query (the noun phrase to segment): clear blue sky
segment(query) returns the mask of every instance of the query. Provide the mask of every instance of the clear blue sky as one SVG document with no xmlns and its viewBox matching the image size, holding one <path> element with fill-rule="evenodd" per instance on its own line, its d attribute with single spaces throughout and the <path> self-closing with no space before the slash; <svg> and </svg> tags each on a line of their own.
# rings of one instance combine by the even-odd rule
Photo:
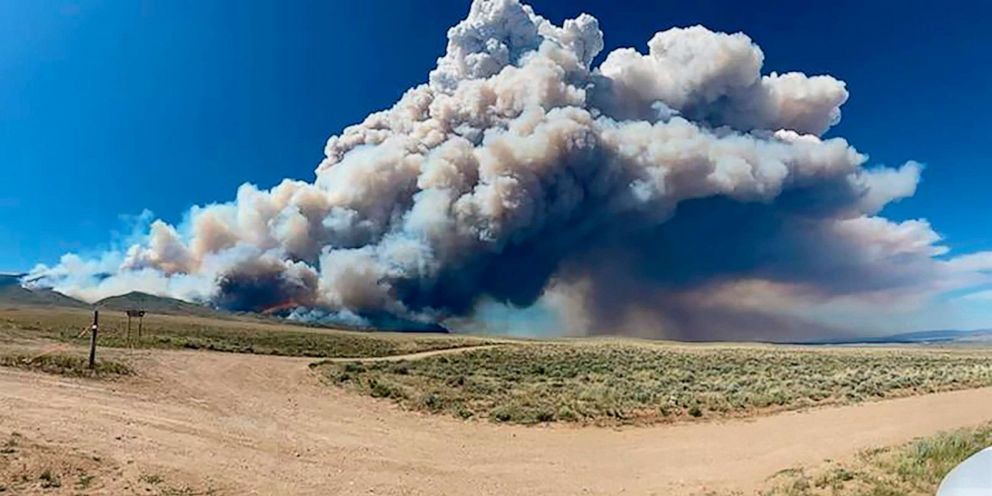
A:
<svg viewBox="0 0 992 496">
<path fill-rule="evenodd" d="M 52 262 L 67 251 L 87 252 L 107 246 L 110 231 L 127 229 L 121 215 L 135 215 L 147 208 L 166 220 L 177 221 L 189 205 L 231 200 L 238 185 L 248 181 L 267 188 L 285 177 L 310 179 L 326 138 L 371 112 L 391 105 L 407 88 L 423 81 L 444 49 L 446 29 L 467 13 L 467 1 L 124 1 L 0 0 L 0 271 L 26 270 L 38 262 Z M 746 32 L 764 48 L 767 70 L 828 73 L 847 81 L 852 97 L 844 108 L 844 122 L 830 133 L 846 137 L 877 164 L 897 165 L 912 158 L 928 165 L 919 193 L 886 211 L 890 218 L 927 217 L 957 253 L 992 248 L 992 220 L 988 190 L 992 177 L 988 148 L 992 138 L 988 117 L 992 108 L 992 45 L 988 33 L 992 2 L 819 2 L 808 8 L 803 2 L 532 0 L 537 12 L 557 22 L 586 10 L 601 20 L 608 50 L 624 45 L 642 48 L 654 32 L 673 26 L 699 24 L 718 30 Z"/>
</svg>

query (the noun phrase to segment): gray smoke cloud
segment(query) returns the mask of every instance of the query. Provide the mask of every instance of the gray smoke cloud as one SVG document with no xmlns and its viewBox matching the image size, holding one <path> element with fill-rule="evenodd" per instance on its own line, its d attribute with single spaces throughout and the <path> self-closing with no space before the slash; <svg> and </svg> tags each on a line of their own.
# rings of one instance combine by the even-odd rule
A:
<svg viewBox="0 0 992 496">
<path fill-rule="evenodd" d="M 897 168 L 866 167 L 866 157 L 841 138 L 822 137 L 840 118 L 848 93 L 843 82 L 826 75 L 761 73 L 764 54 L 747 35 L 717 33 L 700 26 L 663 30 L 649 40 L 646 53 L 629 47 L 610 52 L 597 68 L 591 65 L 605 44 L 596 18 L 585 14 L 556 26 L 516 0 L 475 0 L 466 19 L 449 30 L 447 49 L 425 84 L 409 89 L 392 108 L 372 114 L 328 141 L 313 183 L 288 179 L 267 191 L 245 183 L 231 202 L 192 208 L 179 227 L 156 219 L 136 244 L 92 259 L 67 254 L 57 266 L 37 266 L 25 280 L 91 301 L 134 289 L 239 310 L 285 309 L 292 318 L 382 327 L 487 326 L 479 308 L 543 306 L 556 314 L 563 333 L 621 332 L 652 337 L 782 339 L 849 328 L 826 313 L 823 306 L 920 300 L 946 290 L 987 282 L 992 259 L 948 259 L 939 235 L 923 220 L 893 222 L 879 215 L 886 204 L 914 194 L 923 167 L 913 161 Z"/>
</svg>

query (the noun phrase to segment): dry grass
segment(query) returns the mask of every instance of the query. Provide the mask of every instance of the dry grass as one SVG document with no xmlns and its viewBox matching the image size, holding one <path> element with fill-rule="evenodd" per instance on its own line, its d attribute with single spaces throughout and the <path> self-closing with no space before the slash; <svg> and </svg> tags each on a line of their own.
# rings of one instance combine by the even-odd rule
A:
<svg viewBox="0 0 992 496">
<path fill-rule="evenodd" d="M 992 444 L 992 423 L 977 428 L 958 430 L 920 439 L 898 447 L 867 451 L 860 454 L 854 463 L 833 463 L 814 469 L 794 469 L 781 472 L 771 479 L 772 488 L 764 492 L 763 496 L 932 496 L 945 475 L 967 458 Z"/>
<path fill-rule="evenodd" d="M 323 329 L 250 319 L 218 319 L 161 315 L 145 316 L 142 338 L 136 339 L 136 322 L 132 327 L 132 342 L 126 340 L 126 318 L 121 312 L 101 312 L 99 345 L 105 347 L 125 347 L 165 349 L 196 349 L 226 352 L 312 357 L 378 357 L 487 344 L 495 341 L 476 337 L 416 334 L 356 332 Z M 78 336 L 91 320 L 91 314 L 85 311 L 70 309 L 41 309 L 21 308 L 0 310 L 0 340 L 36 339 L 41 338 L 79 344 L 87 343 L 87 336 Z"/>
<path fill-rule="evenodd" d="M 717 345 L 708 346 L 614 344 L 541 344 L 501 346 L 409 361 L 326 363 L 316 365 L 332 383 L 376 397 L 388 398 L 409 409 L 513 423 L 570 422 L 605 424 L 644 423 L 746 415 L 830 404 L 854 403 L 884 398 L 992 385 L 992 350 L 796 348 L 789 347 Z"/>
<path fill-rule="evenodd" d="M 88 368 L 88 358 L 74 354 L 60 353 L 28 354 L 24 353 L 8 353 L 0 355 L 0 367 L 11 367 L 72 377 L 113 377 L 130 375 L 134 372 L 129 366 L 121 362 L 101 359 L 96 361 L 92 370 Z"/>
</svg>

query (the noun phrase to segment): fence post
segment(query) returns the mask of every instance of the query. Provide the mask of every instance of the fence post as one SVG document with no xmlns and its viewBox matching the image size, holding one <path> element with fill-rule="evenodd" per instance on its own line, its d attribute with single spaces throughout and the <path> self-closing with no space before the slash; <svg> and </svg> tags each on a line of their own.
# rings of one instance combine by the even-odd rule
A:
<svg viewBox="0 0 992 496">
<path fill-rule="evenodd" d="M 95 358 L 97 338 L 98 326 L 98 321 L 99 311 L 94 309 L 93 323 L 91 329 L 90 346 L 88 367 L 92 370 L 95 369 Z"/>
</svg>

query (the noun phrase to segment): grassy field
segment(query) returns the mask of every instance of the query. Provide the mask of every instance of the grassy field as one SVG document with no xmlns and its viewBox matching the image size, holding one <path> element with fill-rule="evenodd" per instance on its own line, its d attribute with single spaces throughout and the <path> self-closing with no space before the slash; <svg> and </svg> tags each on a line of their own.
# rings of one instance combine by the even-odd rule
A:
<svg viewBox="0 0 992 496">
<path fill-rule="evenodd" d="M 648 423 L 701 418 L 728 417 L 829 404 L 855 403 L 883 398 L 992 385 L 992 350 L 795 348 L 727 345 L 691 346 L 669 344 L 577 343 L 511 345 L 413 360 L 386 362 L 334 362 L 315 365 L 333 383 L 371 396 L 390 399 L 409 409 L 510 423 L 573 422 L 603 424 Z"/>
<path fill-rule="evenodd" d="M 73 377 L 105 377 L 124 376 L 133 374 L 132 368 L 121 362 L 110 360 L 96 360 L 92 371 L 88 367 L 88 358 L 74 354 L 60 353 L 32 354 L 26 353 L 5 353 L 0 355 L 0 367 L 11 367 Z"/>
<path fill-rule="evenodd" d="M 856 461 L 844 464 L 834 463 L 815 469 L 794 469 L 781 472 L 772 478 L 772 489 L 763 492 L 763 496 L 932 496 L 943 478 L 950 470 L 972 455 L 992 444 L 992 423 L 977 428 L 948 432 L 917 440 L 903 446 L 862 452 Z"/>
<path fill-rule="evenodd" d="M 314 328 L 253 319 L 220 319 L 163 315 L 150 315 L 145 317 L 141 340 L 136 338 L 136 322 L 132 324 L 133 348 L 198 349 L 228 352 L 310 357 L 377 357 L 486 344 L 495 341 L 476 337 L 415 334 L 353 332 Z M 58 309 L 9 308 L 0 310 L 0 342 L 40 338 L 86 345 L 88 337 L 79 333 L 91 322 L 91 313 L 84 310 Z M 121 312 L 102 312 L 99 339 L 99 346 L 120 348 L 129 346 L 126 337 L 126 318 Z"/>
</svg>

